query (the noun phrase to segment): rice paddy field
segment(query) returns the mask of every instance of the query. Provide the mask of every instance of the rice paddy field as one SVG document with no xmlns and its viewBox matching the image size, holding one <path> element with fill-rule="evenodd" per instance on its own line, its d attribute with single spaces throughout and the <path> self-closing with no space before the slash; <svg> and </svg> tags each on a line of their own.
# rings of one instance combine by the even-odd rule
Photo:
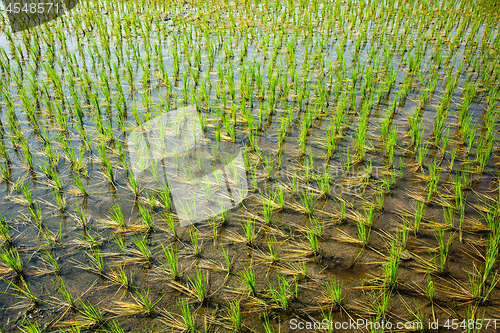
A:
<svg viewBox="0 0 500 333">
<path fill-rule="evenodd" d="M 499 113 L 500 73 L 499 1 L 488 0 L 410 0 L 166 1 L 82 0 L 63 16 L 44 24 L 14 33 L 4 11 L 0 25 L 0 326 L 4 332 L 288 332 L 300 330 L 344 332 L 494 332 L 500 325 L 499 247 L 500 243 Z M 231 144 L 243 159 L 226 181 L 243 189 L 231 207 L 221 206 L 210 218 L 185 225 L 200 200 L 229 200 L 208 182 L 200 184 L 198 174 L 214 172 L 214 156 L 186 159 L 187 153 L 173 154 L 178 166 L 168 177 L 176 182 L 157 183 L 158 169 L 152 166 L 139 176 L 132 169 L 129 135 L 153 121 L 181 109 L 195 110 L 193 121 L 208 152 L 224 151 Z M 186 184 L 203 189 L 199 195 L 186 194 L 186 205 L 174 204 L 173 195 L 184 187 L 170 184 Z M 334 326 L 346 322 L 373 323 L 354 327 Z"/>
</svg>

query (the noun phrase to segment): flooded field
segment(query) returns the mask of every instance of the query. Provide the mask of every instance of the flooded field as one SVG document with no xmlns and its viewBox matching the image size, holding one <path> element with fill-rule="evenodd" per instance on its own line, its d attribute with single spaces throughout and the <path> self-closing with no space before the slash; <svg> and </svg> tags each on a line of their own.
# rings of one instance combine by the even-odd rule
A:
<svg viewBox="0 0 500 333">
<path fill-rule="evenodd" d="M 6 332 L 291 332 L 295 331 L 364 332 L 494 332 L 500 325 L 499 253 L 500 239 L 499 117 L 500 71 L 499 1 L 431 1 L 297 0 L 279 1 L 117 1 L 82 0 L 57 19 L 16 33 L 5 12 L 0 27 L 0 327 Z"/>
</svg>

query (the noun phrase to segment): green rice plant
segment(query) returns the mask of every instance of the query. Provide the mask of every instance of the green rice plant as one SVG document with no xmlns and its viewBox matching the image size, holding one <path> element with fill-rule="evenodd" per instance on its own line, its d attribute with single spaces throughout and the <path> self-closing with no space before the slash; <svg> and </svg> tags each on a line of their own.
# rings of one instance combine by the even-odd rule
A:
<svg viewBox="0 0 500 333">
<path fill-rule="evenodd" d="M 21 145 L 23 153 L 25 158 L 24 162 L 28 168 L 29 171 L 33 171 L 33 157 L 31 153 L 31 149 L 30 148 L 27 140 L 26 139 L 22 139 L 21 141 Z"/>
<path fill-rule="evenodd" d="M 414 231 L 415 235 L 417 235 L 419 231 L 420 227 L 420 225 L 423 219 L 425 214 L 424 213 L 425 204 L 422 202 L 417 202 L 415 205 L 414 224 Z"/>
<path fill-rule="evenodd" d="M 432 281 L 432 277 L 429 271 L 427 271 L 426 278 L 426 294 L 429 299 L 430 302 L 433 303 L 434 297 L 434 282 Z"/>
<path fill-rule="evenodd" d="M 229 308 L 226 312 L 227 317 L 228 317 L 231 324 L 232 329 L 237 332 L 241 332 L 243 328 L 242 314 L 241 312 L 240 305 L 240 301 L 237 299 L 235 299 L 230 301 L 228 299 L 228 304 Z"/>
<path fill-rule="evenodd" d="M 8 268 L 19 276 L 23 276 L 24 272 L 23 268 L 22 261 L 16 248 L 4 248 L 0 253 L 0 258 L 5 266 L 9 267 Z"/>
<path fill-rule="evenodd" d="M 42 331 L 42 329 L 40 328 L 38 323 L 34 323 L 29 320 L 27 320 L 26 323 L 23 324 L 22 327 L 17 327 L 24 333 L 41 333 Z M 3 328 L 2 331 L 3 333 Z"/>
<path fill-rule="evenodd" d="M 121 326 L 114 320 L 112 322 L 112 326 L 111 324 L 107 324 L 109 325 L 109 329 L 106 330 L 106 333 L 125 333 L 125 332 Z M 80 333 L 79 331 L 77 332 L 72 332 L 75 333 Z"/>
<path fill-rule="evenodd" d="M 148 231 L 148 232 L 154 229 L 154 224 L 155 224 L 153 215 L 150 211 L 150 210 L 139 204 L 139 209 L 145 225 Z"/>
<path fill-rule="evenodd" d="M 8 164 L 4 166 L 1 163 L 0 166 L 0 175 L 2 178 L 2 179 L 6 181 L 10 181 L 11 179 L 11 170 Z"/>
<path fill-rule="evenodd" d="M 197 268 L 196 271 L 196 276 L 193 281 L 188 275 L 189 282 L 191 283 L 193 290 L 194 288 L 194 293 L 199 302 L 203 304 L 206 300 L 208 296 L 206 284 L 208 280 L 207 274 L 203 273 L 201 269 Z"/>
<path fill-rule="evenodd" d="M 299 195 L 300 198 L 302 202 L 303 206 L 304 213 L 308 215 L 308 216 L 312 216 L 314 207 L 313 204 L 313 195 L 310 190 L 306 190 L 302 195 Z"/>
<path fill-rule="evenodd" d="M 68 205 L 65 199 L 59 190 L 53 188 L 51 191 L 56 202 L 59 211 L 64 212 L 68 206 Z"/>
<path fill-rule="evenodd" d="M 341 201 L 340 204 L 340 217 L 341 221 L 345 221 L 346 219 L 346 203 L 343 201 Z"/>
<path fill-rule="evenodd" d="M 92 247 L 92 255 L 87 252 L 86 253 L 89 260 L 90 260 L 91 266 L 77 266 L 75 267 L 79 268 L 90 271 L 102 276 L 105 276 L 104 263 L 103 255 L 98 247 Z"/>
<path fill-rule="evenodd" d="M 364 221 L 367 225 L 371 227 L 373 224 L 373 205 L 370 205 L 369 209 L 366 209 L 366 207 L 363 208 L 365 221 Z"/>
<path fill-rule="evenodd" d="M 243 226 L 244 232 L 245 230 L 245 235 L 247 239 L 247 245 L 251 247 L 253 247 L 254 243 L 255 240 L 258 235 L 259 232 L 255 233 L 255 220 L 250 218 L 244 222 Z"/>
<path fill-rule="evenodd" d="M 149 288 L 142 292 L 142 294 L 139 290 L 135 290 L 136 296 L 132 296 L 137 304 L 138 307 L 135 310 L 133 306 L 128 309 L 132 310 L 135 313 L 142 314 L 146 316 L 150 316 L 154 314 L 155 312 L 154 307 L 162 300 L 163 296 L 159 298 L 155 303 L 151 302 L 149 295 Z M 125 310 L 127 310 L 126 308 L 125 306 Z"/>
<path fill-rule="evenodd" d="M 185 326 L 185 331 L 192 332 L 196 332 L 196 321 L 195 316 L 192 315 L 190 311 L 189 304 L 187 300 L 184 299 L 180 301 L 180 307 Z"/>
<path fill-rule="evenodd" d="M 166 248 L 162 246 L 168 265 L 169 270 L 173 277 L 175 281 L 179 280 L 180 276 L 180 272 L 179 267 L 177 253 L 177 248 L 175 247 L 171 244 Z"/>
<path fill-rule="evenodd" d="M 21 190 L 26 200 L 27 204 L 27 205 L 32 206 L 34 205 L 33 199 L 32 197 L 31 190 L 26 183 L 23 183 L 22 187 L 21 185 Z"/>
<path fill-rule="evenodd" d="M 58 289 L 64 298 L 66 302 L 66 304 L 69 308 L 76 309 L 76 305 L 72 295 L 71 294 L 68 290 L 61 276 L 57 276 L 56 280 L 52 279 L 51 280 Z"/>
<path fill-rule="evenodd" d="M 80 326 L 83 326 L 93 328 L 99 328 L 103 326 L 105 322 L 104 317 L 99 307 L 95 307 L 89 302 L 81 302 L 79 312 L 80 312 L 79 316 L 81 317 L 81 321 L 79 321 Z"/>
<path fill-rule="evenodd" d="M 267 313 L 264 313 L 264 320 L 263 324 L 265 332 L 265 333 L 280 333 L 281 331 L 281 326 L 279 322 L 278 324 L 278 328 L 277 332 L 273 329 L 269 321 L 269 317 L 268 317 Z"/>
<path fill-rule="evenodd" d="M 45 255 L 42 259 L 42 260 L 46 265 L 50 266 L 50 271 L 55 274 L 58 275 L 62 274 L 62 271 L 57 260 L 57 258 L 55 258 L 47 251 L 45 251 Z"/>
<path fill-rule="evenodd" d="M 85 196 L 83 197 L 88 197 L 89 194 L 88 193 L 79 175 L 78 174 L 74 174 L 73 177 L 74 180 L 80 195 Z"/>
<path fill-rule="evenodd" d="M 122 264 L 117 266 L 116 270 L 110 268 L 110 272 L 108 273 L 106 277 L 114 284 L 112 285 L 119 285 L 119 291 L 122 287 L 126 291 L 128 291 L 130 287 L 131 283 L 131 282 L 128 277 L 125 270 L 125 265 Z M 117 239 L 119 238 L 114 238 Z"/>
<path fill-rule="evenodd" d="M 310 248 L 313 254 L 317 255 L 318 253 L 319 255 L 319 242 L 317 237 L 314 231 L 313 230 L 309 230 L 308 235 L 308 237 Z"/>
<path fill-rule="evenodd" d="M 123 213 L 118 203 L 115 202 L 111 207 L 111 210 L 110 215 L 108 215 L 109 218 L 121 228 L 127 228 L 123 214 Z"/>
<path fill-rule="evenodd" d="M 0 238 L 3 242 L 3 245 L 7 245 L 7 248 L 11 246 L 14 240 L 10 232 L 9 222 L 4 218 L 0 215 Z"/>
<path fill-rule="evenodd" d="M 249 266 L 251 267 L 243 267 L 243 268 L 240 272 L 241 279 L 248 288 L 252 296 L 256 296 L 257 294 L 256 284 L 255 275 L 253 267 Z"/>
<path fill-rule="evenodd" d="M 140 254 L 145 259 L 147 263 L 150 263 L 153 259 L 153 257 L 148 244 L 147 239 L 147 235 L 142 236 L 144 237 L 138 238 L 132 237 L 133 242 L 136 246 L 139 252 L 137 253 Z"/>
<path fill-rule="evenodd" d="M 193 254 L 196 258 L 197 257 L 200 255 L 201 251 L 201 249 L 198 238 L 198 230 L 194 227 L 192 226 L 189 231 L 190 232 L 190 236 L 191 242 L 193 249 Z"/>
<path fill-rule="evenodd" d="M 449 228 L 453 229 L 455 228 L 454 221 L 454 213 L 453 208 L 449 207 L 443 206 L 443 212 L 445 221 Z"/>
<path fill-rule="evenodd" d="M 371 232 L 371 226 L 366 226 L 364 222 L 362 220 L 358 220 L 357 227 L 358 233 L 358 237 L 360 241 L 360 242 L 364 247 L 367 243 Z"/>
<path fill-rule="evenodd" d="M 438 244 L 438 254 L 439 262 L 438 269 L 442 274 L 445 270 L 447 257 L 448 257 L 450 247 L 453 241 L 454 235 L 453 233 L 450 237 L 449 237 L 447 241 L 445 241 L 445 230 L 442 228 L 435 228 L 433 231 L 435 237 Z"/>
<path fill-rule="evenodd" d="M 397 279 L 397 272 L 399 267 L 401 255 L 403 251 L 401 240 L 399 237 L 394 237 L 391 242 L 391 246 L 389 260 L 383 264 L 384 271 L 385 275 L 385 284 L 388 288 L 392 289 L 396 285 Z"/>
<path fill-rule="evenodd" d="M 31 285 L 23 278 L 20 279 L 21 285 L 22 286 L 20 286 L 13 282 L 9 280 L 6 280 L 2 278 L 0 278 L 2 280 L 6 282 L 10 287 L 16 291 L 16 294 L 11 294 L 11 295 L 20 297 L 24 298 L 28 300 L 33 304 L 31 305 L 37 306 L 40 302 L 41 301 L 33 292 L 31 288 Z M 3 293 L 9 294 L 11 293 L 4 292 L 0 292 Z"/>
<path fill-rule="evenodd" d="M 175 225 L 172 214 L 168 213 L 165 213 L 165 217 L 168 225 L 172 233 L 172 236 L 175 238 L 173 239 L 178 239 L 178 236 L 176 230 Z"/>
<path fill-rule="evenodd" d="M 290 304 L 289 305 L 288 295 L 290 292 L 290 285 L 282 275 L 278 275 L 279 290 L 276 290 L 272 284 L 268 281 L 269 285 L 269 289 L 272 299 L 279 308 L 284 312 L 288 312 Z"/>
<path fill-rule="evenodd" d="M 342 295 L 343 283 L 340 282 L 334 278 L 332 278 L 328 280 L 325 283 L 323 290 L 324 296 L 325 294 L 324 302 L 337 305 L 342 308 L 343 299 Z"/>
</svg>

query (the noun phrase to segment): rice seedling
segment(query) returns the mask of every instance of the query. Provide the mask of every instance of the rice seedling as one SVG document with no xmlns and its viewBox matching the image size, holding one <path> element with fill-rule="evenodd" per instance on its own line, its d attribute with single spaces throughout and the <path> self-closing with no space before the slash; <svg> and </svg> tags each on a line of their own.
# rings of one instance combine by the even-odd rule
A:
<svg viewBox="0 0 500 333">
<path fill-rule="evenodd" d="M 131 285 L 131 279 L 129 279 L 125 270 L 125 266 L 123 265 L 118 265 L 115 270 L 111 268 L 110 269 L 109 273 L 107 275 L 108 280 L 112 282 L 112 285 L 118 285 L 120 291 L 123 287 L 124 291 L 128 291 Z"/>
<path fill-rule="evenodd" d="M 81 309 L 79 309 L 79 319 L 76 324 L 81 327 L 95 328 L 99 328 L 103 326 L 105 322 L 104 317 L 101 311 L 98 306 L 94 306 L 89 302 L 80 302 Z"/>
<path fill-rule="evenodd" d="M 133 300 L 134 298 L 135 303 L 119 301 L 115 301 L 115 308 L 111 311 L 119 315 L 143 315 L 149 317 L 156 313 L 155 307 L 158 303 L 164 296 L 160 297 L 157 301 L 153 303 L 150 299 L 149 294 L 149 288 L 142 292 L 138 290 L 135 291 L 135 296 L 132 295 Z"/>
<path fill-rule="evenodd" d="M 11 235 L 10 230 L 9 223 L 4 217 L 0 216 L 0 238 L 3 242 L 3 245 L 11 246 L 14 240 L 13 236 Z"/>
<path fill-rule="evenodd" d="M 251 295 L 256 296 L 257 294 L 256 283 L 254 270 L 251 266 L 249 267 L 243 267 L 241 271 L 240 270 L 240 275 L 243 283 L 247 286 Z"/>
<path fill-rule="evenodd" d="M 13 282 L 9 280 L 6 280 L 2 278 L 0 278 L 2 280 L 6 282 L 9 286 L 10 287 L 15 290 L 17 294 L 13 294 L 5 292 L 1 293 L 9 294 L 13 296 L 17 296 L 23 298 L 24 298 L 29 301 L 30 301 L 31 306 L 30 308 L 38 306 L 40 304 L 40 300 L 32 291 L 30 283 L 24 279 L 20 279 L 21 284 L 20 286 Z"/>
<path fill-rule="evenodd" d="M 208 275 L 204 273 L 198 267 L 196 270 L 196 277 L 192 280 L 188 275 L 188 279 L 191 285 L 191 287 L 193 291 L 192 293 L 196 296 L 197 300 L 202 304 L 205 302 L 208 296 L 207 289 Z"/>
<path fill-rule="evenodd" d="M 201 247 L 199 243 L 198 236 L 198 231 L 196 228 L 192 227 L 189 232 L 190 232 L 190 236 L 192 248 L 193 248 L 193 252 L 192 252 L 195 257 L 197 257 L 200 255 L 201 251 Z"/>
<path fill-rule="evenodd" d="M 150 210 L 141 205 L 139 205 L 139 210 L 143 219 L 143 221 L 145 225 L 146 230 L 149 232 L 154 229 L 154 218 Z"/>
<path fill-rule="evenodd" d="M 291 291 L 291 286 L 282 275 L 279 275 L 278 278 L 279 290 L 275 289 L 275 287 L 268 281 L 269 285 L 269 289 L 272 299 L 277 306 L 284 312 L 288 312 L 290 306 L 289 299 Z"/>
<path fill-rule="evenodd" d="M 251 247 L 253 247 L 255 240 L 258 235 L 259 232 L 255 233 L 255 220 L 250 218 L 244 221 L 243 227 L 247 241 L 247 245 Z"/>
<path fill-rule="evenodd" d="M 16 248 L 4 248 L 0 253 L 0 258 L 4 267 L 3 271 L 4 275 L 6 273 L 13 272 L 19 276 L 23 277 L 24 271 L 22 261 L 20 257 L 19 253 Z"/>
<path fill-rule="evenodd" d="M 67 306 L 72 309 L 76 309 L 76 304 L 74 299 L 72 295 L 67 288 L 61 276 L 57 276 L 56 280 L 52 279 L 51 280 L 56 287 L 64 298 L 66 303 L 64 304 Z"/>
<path fill-rule="evenodd" d="M 147 240 L 147 235 L 142 236 L 144 237 L 138 238 L 132 237 L 132 240 L 135 245 L 137 249 L 138 250 L 133 252 L 137 254 L 139 255 L 144 259 L 146 263 L 150 263 L 153 259 L 153 256 L 149 248 L 148 239 Z"/>
<path fill-rule="evenodd" d="M 179 264 L 178 265 L 177 249 L 172 245 L 171 245 L 166 248 L 162 246 L 168 265 L 169 271 L 173 277 L 176 282 L 180 277 Z"/>
<path fill-rule="evenodd" d="M 192 315 L 190 311 L 189 304 L 186 300 L 181 300 L 180 305 L 183 320 L 184 320 L 185 327 L 185 331 L 196 332 L 196 321 L 195 316 Z"/>
<path fill-rule="evenodd" d="M 358 220 L 357 226 L 358 236 L 360 242 L 364 247 L 367 243 L 371 232 L 371 226 L 366 226 L 363 222 L 362 220 Z"/>
<path fill-rule="evenodd" d="M 229 308 L 225 311 L 227 317 L 230 321 L 231 327 L 234 331 L 238 332 L 242 331 L 243 327 L 243 323 L 242 314 L 240 306 L 240 301 L 237 299 L 233 299 L 235 300 L 227 301 L 228 307 Z"/>
<path fill-rule="evenodd" d="M 446 261 L 448 257 L 450 247 L 453 241 L 454 235 L 453 233 L 450 237 L 449 237 L 447 241 L 445 241 L 445 230 L 442 228 L 435 228 L 433 231 L 435 237 L 438 244 L 438 255 L 439 261 L 438 266 L 439 272 L 443 273 L 445 271 L 446 265 Z"/>
<path fill-rule="evenodd" d="M 331 304 L 335 304 L 340 307 L 342 307 L 343 299 L 344 298 L 342 295 L 343 283 L 340 282 L 334 278 L 331 279 L 326 281 L 323 288 L 323 292 L 324 296 L 321 300 L 322 302 Z"/>
</svg>

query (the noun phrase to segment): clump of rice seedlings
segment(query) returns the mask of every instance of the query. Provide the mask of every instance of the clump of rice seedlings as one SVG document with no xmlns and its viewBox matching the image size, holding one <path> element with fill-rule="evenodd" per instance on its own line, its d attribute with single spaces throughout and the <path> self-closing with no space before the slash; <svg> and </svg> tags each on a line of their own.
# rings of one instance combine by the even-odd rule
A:
<svg viewBox="0 0 500 333">
<path fill-rule="evenodd" d="M 340 307 L 342 307 L 343 302 L 343 298 L 342 294 L 343 284 L 336 279 L 332 278 L 326 281 L 323 290 L 324 297 L 320 299 L 322 303 L 334 304 Z"/>
<path fill-rule="evenodd" d="M 61 276 L 57 276 L 56 280 L 52 279 L 51 280 L 58 289 L 61 294 L 64 298 L 66 303 L 64 305 L 72 309 L 76 309 L 76 306 L 75 301 L 73 297 L 67 288 Z"/>
<path fill-rule="evenodd" d="M 198 231 L 193 225 L 190 229 L 190 235 L 191 243 L 193 250 L 192 254 L 196 257 L 197 257 L 200 255 L 201 251 L 201 247 L 199 243 L 198 235 Z"/>
<path fill-rule="evenodd" d="M 127 172 L 129 181 L 128 185 L 131 190 L 132 190 L 134 194 L 136 199 L 137 199 L 141 191 L 140 190 L 134 175 L 133 172 Z M 170 193 L 168 196 L 169 200 L 168 202 L 170 203 Z M 165 200 L 165 197 L 164 198 Z"/>
<path fill-rule="evenodd" d="M 251 218 L 249 218 L 243 223 L 243 227 L 247 241 L 247 245 L 250 247 L 253 247 L 255 240 L 257 237 L 259 232 L 257 230 L 257 234 L 255 231 L 255 220 Z"/>
<path fill-rule="evenodd" d="M 117 285 L 119 286 L 119 290 L 122 288 L 126 291 L 130 288 L 131 282 L 126 273 L 125 269 L 125 265 L 118 265 L 115 270 L 111 268 L 109 272 L 106 276 L 108 280 L 112 282 L 112 285 Z"/>
<path fill-rule="evenodd" d="M 276 290 L 274 286 L 268 281 L 269 285 L 269 289 L 271 297 L 275 304 L 284 312 L 288 312 L 290 304 L 289 303 L 289 298 L 291 293 L 291 289 L 290 285 L 282 275 L 278 275 L 279 290 Z"/>
<path fill-rule="evenodd" d="M 415 206 L 414 223 L 414 231 L 415 235 L 417 235 L 419 231 L 420 227 L 420 225 L 424 217 L 424 212 L 425 204 L 422 202 L 417 202 Z"/>
<path fill-rule="evenodd" d="M 138 290 L 135 291 L 136 295 L 132 295 L 133 300 L 134 298 L 135 303 L 119 301 L 114 302 L 116 306 L 111 312 L 112 312 L 118 315 L 142 315 L 147 317 L 152 316 L 155 312 L 155 306 L 162 300 L 163 296 L 153 303 L 150 299 L 149 294 L 149 288 L 142 293 Z"/>
<path fill-rule="evenodd" d="M 169 227 L 171 231 L 172 235 L 175 238 L 173 239 L 178 239 L 178 236 L 176 230 L 175 225 L 172 214 L 168 213 L 165 213 L 166 220 Z"/>
<path fill-rule="evenodd" d="M 142 216 L 143 221 L 145 225 L 146 230 L 149 232 L 154 229 L 154 224 L 155 224 L 153 215 L 150 211 L 150 210 L 141 205 L 139 205 L 139 210 Z"/>
<path fill-rule="evenodd" d="M 22 261 L 16 248 L 4 248 L 0 254 L 0 258 L 4 267 L 2 270 L 4 274 L 12 272 L 16 273 L 18 276 L 23 277 L 24 271 Z"/>
<path fill-rule="evenodd" d="M 62 271 L 58 263 L 58 260 L 51 255 L 49 251 L 45 251 L 45 256 L 41 258 L 43 263 L 46 267 L 50 267 L 45 271 L 48 273 L 53 273 L 57 275 L 61 275 Z"/>
<path fill-rule="evenodd" d="M 111 207 L 111 211 L 109 216 L 108 214 L 108 216 L 112 222 L 108 223 L 110 226 L 115 226 L 122 229 L 126 229 L 127 227 L 123 214 L 123 213 L 118 203 L 114 203 Z"/>
<path fill-rule="evenodd" d="M 168 265 L 168 269 L 175 281 L 179 280 L 180 276 L 180 272 L 179 267 L 177 253 L 177 248 L 175 247 L 171 244 L 166 248 L 162 246 Z"/>
<path fill-rule="evenodd" d="M 248 287 L 249 291 L 252 296 L 256 296 L 257 294 L 256 283 L 254 270 L 252 266 L 250 264 L 250 267 L 245 267 L 240 271 L 240 275 L 243 283 Z"/>
<path fill-rule="evenodd" d="M 481 274 L 473 262 L 473 268 L 472 272 L 468 273 L 469 277 L 469 281 L 470 295 L 471 300 L 480 302 L 482 303 L 486 301 L 493 290 L 496 286 L 500 280 L 500 277 L 498 277 L 498 271 L 494 274 L 488 286 L 486 280 L 488 276 Z"/>
<path fill-rule="evenodd" d="M 64 212 L 68 206 L 66 200 L 60 191 L 54 188 L 55 189 L 51 189 L 51 191 L 56 202 L 59 211 Z"/>
<path fill-rule="evenodd" d="M 27 320 L 27 322 L 20 327 L 18 327 L 22 333 L 41 333 L 42 331 L 42 330 L 38 324 L 39 323 L 34 323 L 29 320 Z"/>
<path fill-rule="evenodd" d="M 243 323 L 241 310 L 240 305 L 240 301 L 237 299 L 233 299 L 235 300 L 228 301 L 228 306 L 229 308 L 225 311 L 226 313 L 227 318 L 228 318 L 232 329 L 237 332 L 241 332 L 243 328 Z"/>
<path fill-rule="evenodd" d="M 362 244 L 364 247 L 367 243 L 371 232 L 371 226 L 367 226 L 362 220 L 358 220 L 357 223 L 358 236 L 360 244 Z"/>
<path fill-rule="evenodd" d="M 194 332 L 196 332 L 196 321 L 195 316 L 192 315 L 190 311 L 189 304 L 187 300 L 181 300 L 180 305 L 183 320 L 184 320 L 185 327 L 185 331 Z"/>
<path fill-rule="evenodd" d="M 191 294 L 195 296 L 200 303 L 203 304 L 206 300 L 208 296 L 207 289 L 206 284 L 207 286 L 208 280 L 208 275 L 204 273 L 201 269 L 197 268 L 196 271 L 196 276 L 193 280 L 188 275 L 188 279 L 191 285 Z"/>
<path fill-rule="evenodd" d="M 132 252 L 142 257 L 144 261 L 148 264 L 153 260 L 153 257 L 148 244 L 147 239 L 147 235 L 142 236 L 144 237 L 138 238 L 132 237 L 132 242 L 136 245 L 137 249 L 137 250 Z"/>
<path fill-rule="evenodd" d="M 454 233 L 449 237 L 447 241 L 445 241 L 445 228 L 435 228 L 433 231 L 435 237 L 438 244 L 438 253 L 439 263 L 437 266 L 440 273 L 446 272 L 445 271 L 447 258 L 449 253 L 449 250 L 454 238 Z"/>
<path fill-rule="evenodd" d="M 10 232 L 10 229 L 8 221 L 0 215 L 0 238 L 3 242 L 3 245 L 11 246 L 13 242 L 14 238 L 12 236 Z"/>
<path fill-rule="evenodd" d="M 308 237 L 309 242 L 310 250 L 312 254 L 317 255 L 320 253 L 319 247 L 319 243 L 318 238 L 314 231 L 312 230 L 310 230 L 307 235 Z"/>
<path fill-rule="evenodd" d="M 384 271 L 385 275 L 385 284 L 388 288 L 392 289 L 396 285 L 397 279 L 397 273 L 399 266 L 401 256 L 403 249 L 400 237 L 395 237 L 391 242 L 391 244 L 389 260 L 383 264 Z"/>
<path fill-rule="evenodd" d="M 41 301 L 33 292 L 29 283 L 23 278 L 20 279 L 21 285 L 22 286 L 20 286 L 13 282 L 9 280 L 6 280 L 2 278 L 0 278 L 2 280 L 8 283 L 9 286 L 16 291 L 17 294 L 13 294 L 11 295 L 16 296 L 24 298 L 29 301 L 30 301 L 32 307 L 35 307 L 39 305 Z M 7 292 L 2 292 L 5 293 Z"/>
<path fill-rule="evenodd" d="M 270 224 L 272 219 L 273 213 L 273 203 L 271 199 L 270 198 L 266 199 L 267 198 L 262 197 L 263 210 L 264 220 L 266 224 Z"/>
<path fill-rule="evenodd" d="M 91 328 L 101 328 L 105 323 L 104 317 L 100 310 L 98 306 L 94 306 L 89 302 L 81 302 L 79 312 L 80 312 L 78 318 L 75 323 L 80 327 Z"/>
<path fill-rule="evenodd" d="M 303 205 L 302 210 L 303 212 L 309 216 L 312 216 L 313 214 L 314 207 L 313 206 L 313 196 L 311 192 L 312 191 L 306 190 L 304 194 L 300 195 L 301 200 Z"/>
<path fill-rule="evenodd" d="M 86 254 L 91 264 L 90 266 L 84 265 L 80 263 L 75 267 L 90 271 L 98 275 L 105 276 L 104 263 L 104 259 L 102 254 L 99 248 L 94 246 L 91 250 L 91 254 L 90 255 L 87 251 Z"/>
<path fill-rule="evenodd" d="M 82 181 L 82 180 L 78 174 L 74 174 L 73 177 L 75 184 L 78 190 L 79 195 L 86 197 L 89 195 Z"/>
</svg>

